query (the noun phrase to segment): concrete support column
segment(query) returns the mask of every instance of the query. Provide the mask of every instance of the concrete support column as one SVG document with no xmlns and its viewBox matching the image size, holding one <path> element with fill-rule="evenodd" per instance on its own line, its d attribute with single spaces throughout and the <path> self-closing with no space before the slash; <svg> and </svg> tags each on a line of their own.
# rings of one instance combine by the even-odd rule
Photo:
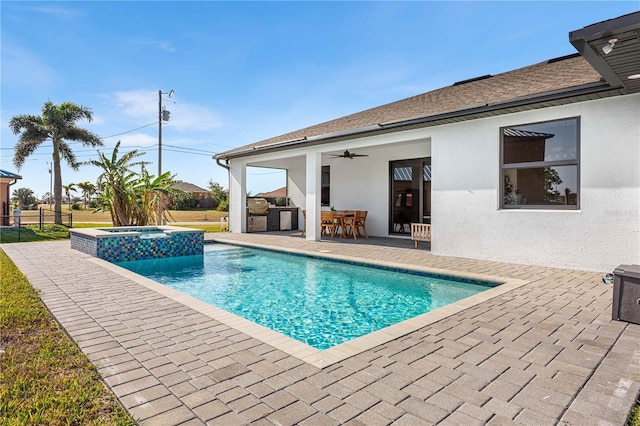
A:
<svg viewBox="0 0 640 426">
<path fill-rule="evenodd" d="M 306 155 L 306 219 L 305 223 L 306 229 L 306 240 L 312 240 L 319 241 L 321 236 L 321 180 L 322 160 L 321 153 L 311 152 Z"/>
<path fill-rule="evenodd" d="M 229 190 L 230 194 L 229 217 L 229 230 L 233 233 L 246 233 L 247 228 L 246 201 L 246 163 L 236 161 L 231 161 L 229 173 Z"/>
</svg>

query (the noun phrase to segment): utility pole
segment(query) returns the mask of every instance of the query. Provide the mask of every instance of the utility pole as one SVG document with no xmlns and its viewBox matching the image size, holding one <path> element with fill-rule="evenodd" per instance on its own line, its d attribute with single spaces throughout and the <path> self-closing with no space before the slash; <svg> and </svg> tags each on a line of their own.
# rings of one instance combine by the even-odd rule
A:
<svg viewBox="0 0 640 426">
<path fill-rule="evenodd" d="M 173 89 L 169 92 L 162 92 L 162 90 L 158 90 L 158 155 L 158 176 L 162 175 L 162 121 L 169 121 L 170 112 L 162 107 L 162 94 L 168 94 L 171 99 L 175 93 Z"/>
<path fill-rule="evenodd" d="M 169 121 L 170 112 L 162 107 L 162 94 L 168 94 L 169 98 L 172 98 L 174 94 L 173 88 L 170 92 L 162 92 L 162 90 L 158 90 L 158 178 L 162 173 L 162 121 Z M 157 208 L 157 225 L 162 225 L 162 203 L 158 201 Z"/>
</svg>

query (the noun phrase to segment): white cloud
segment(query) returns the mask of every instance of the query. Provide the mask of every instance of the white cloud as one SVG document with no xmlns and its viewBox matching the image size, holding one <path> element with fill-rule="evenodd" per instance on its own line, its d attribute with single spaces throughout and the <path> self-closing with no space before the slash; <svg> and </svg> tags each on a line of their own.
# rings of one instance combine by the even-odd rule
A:
<svg viewBox="0 0 640 426">
<path fill-rule="evenodd" d="M 163 95 L 163 107 L 170 111 L 170 121 L 164 124 L 179 132 L 186 131 L 205 131 L 220 127 L 224 124 L 219 114 L 202 105 L 194 104 L 175 99 L 169 99 L 167 95 Z M 123 115 L 143 123 L 158 121 L 158 92 L 149 90 L 134 90 L 136 91 L 117 92 L 109 97 Z"/>
<path fill-rule="evenodd" d="M 99 126 L 105 124 L 106 122 L 106 121 L 102 116 L 94 114 L 91 123 L 91 125 L 95 126 Z"/>
<path fill-rule="evenodd" d="M 189 130 L 198 131 L 209 130 L 223 126 L 223 121 L 219 114 L 210 110 L 206 107 L 194 104 L 188 104 L 180 102 L 173 104 L 166 105 L 166 108 L 171 111 L 170 122 L 172 127 L 179 131 L 185 131 Z"/>
</svg>

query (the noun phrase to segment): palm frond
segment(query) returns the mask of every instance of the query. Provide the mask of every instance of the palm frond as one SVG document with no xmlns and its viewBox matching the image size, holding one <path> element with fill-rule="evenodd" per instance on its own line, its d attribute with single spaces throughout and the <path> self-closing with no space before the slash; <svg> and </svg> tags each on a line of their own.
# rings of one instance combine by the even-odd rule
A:
<svg viewBox="0 0 640 426">
<path fill-rule="evenodd" d="M 19 141 L 15 148 L 14 154 L 13 161 L 14 166 L 19 170 L 22 166 L 28 157 L 35 151 L 46 138 L 45 139 L 24 141 Z"/>
<path fill-rule="evenodd" d="M 18 134 L 22 129 L 26 129 L 38 125 L 44 125 L 42 118 L 38 116 L 27 114 L 20 114 L 12 117 L 9 123 L 9 127 L 14 134 Z"/>
<path fill-rule="evenodd" d="M 78 170 L 79 166 L 75 155 L 67 143 L 63 141 L 58 141 L 58 148 L 61 158 L 65 159 L 69 166 L 74 170 Z"/>
<path fill-rule="evenodd" d="M 90 146 L 94 147 L 103 145 L 103 143 L 99 136 L 85 129 L 72 125 L 67 128 L 65 134 L 61 136 L 65 139 L 80 142 L 84 146 Z"/>
</svg>

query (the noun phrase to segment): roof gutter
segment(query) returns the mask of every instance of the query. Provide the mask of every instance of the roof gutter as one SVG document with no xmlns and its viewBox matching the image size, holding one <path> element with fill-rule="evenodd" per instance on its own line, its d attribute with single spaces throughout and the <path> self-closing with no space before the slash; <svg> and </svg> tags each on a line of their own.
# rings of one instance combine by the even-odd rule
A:
<svg viewBox="0 0 640 426">
<path fill-rule="evenodd" d="M 230 170 L 230 167 L 228 165 L 220 163 L 221 158 L 219 158 L 216 156 L 211 157 L 216 160 L 216 164 L 221 167 L 226 168 L 224 169 Z"/>
<path fill-rule="evenodd" d="M 555 101 L 567 98 L 589 95 L 620 89 L 611 87 L 608 83 L 602 81 L 587 85 L 568 91 L 557 92 L 535 97 L 528 97 L 510 101 L 491 104 L 488 103 L 482 106 L 424 117 L 393 122 L 377 124 L 351 129 L 313 136 L 262 146 L 255 146 L 250 149 L 227 154 L 222 153 L 215 156 L 216 160 L 234 158 L 280 150 L 287 147 L 309 142 L 316 144 L 347 136 L 359 136 L 375 132 L 413 126 L 420 127 L 425 127 L 436 122 L 444 120 L 462 119 L 466 117 L 494 112 L 506 109 L 526 106 Z"/>
</svg>

